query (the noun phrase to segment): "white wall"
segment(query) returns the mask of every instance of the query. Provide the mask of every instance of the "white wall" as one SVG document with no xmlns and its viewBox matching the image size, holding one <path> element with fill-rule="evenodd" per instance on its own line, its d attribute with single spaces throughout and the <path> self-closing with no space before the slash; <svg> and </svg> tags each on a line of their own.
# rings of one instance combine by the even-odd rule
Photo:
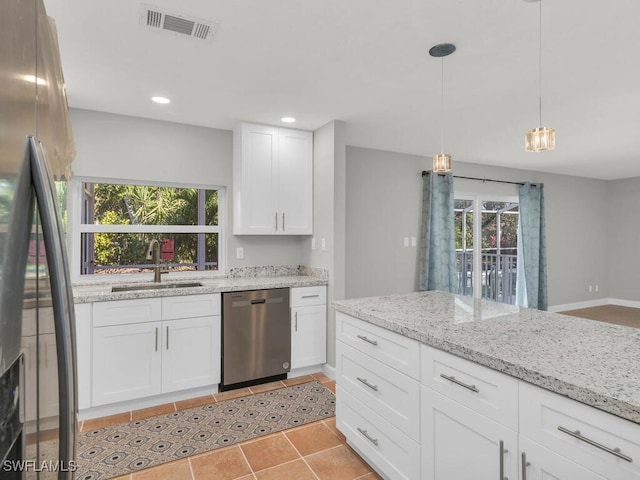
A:
<svg viewBox="0 0 640 480">
<path fill-rule="evenodd" d="M 347 205 L 346 298 L 416 291 L 417 287 L 417 247 L 403 247 L 403 237 L 419 237 L 422 188 L 421 171 L 429 168 L 430 159 L 423 157 L 347 146 Z M 458 175 L 514 181 L 542 182 L 545 186 L 549 296 L 549 305 L 567 304 L 608 297 L 607 284 L 607 231 L 604 220 L 606 214 L 607 182 L 598 180 L 528 171 L 485 166 L 461 162 L 454 159 L 454 172 Z M 504 195 L 516 195 L 516 186 L 456 179 L 456 192 L 470 193 L 474 191 Z M 600 293 L 588 293 L 588 284 L 600 284 Z"/>
<path fill-rule="evenodd" d="M 226 267 L 261 265 L 297 265 L 303 263 L 303 237 L 291 236 L 276 237 L 266 236 L 232 236 L 232 132 L 228 131 L 71 108 L 71 118 L 77 152 L 72 168 L 75 175 L 80 176 L 218 186 L 226 187 L 227 223 Z M 236 260 L 236 247 L 244 247 L 244 260 Z"/>
</svg>

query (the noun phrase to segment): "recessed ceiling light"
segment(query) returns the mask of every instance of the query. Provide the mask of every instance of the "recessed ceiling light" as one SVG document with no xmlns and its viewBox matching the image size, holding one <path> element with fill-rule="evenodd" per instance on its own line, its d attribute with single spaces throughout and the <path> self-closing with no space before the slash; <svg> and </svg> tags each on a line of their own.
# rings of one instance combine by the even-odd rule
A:
<svg viewBox="0 0 640 480">
<path fill-rule="evenodd" d="M 280 120 L 285 123 L 293 123 L 297 120 L 295 118 L 291 117 L 281 117 L 281 119 Z"/>
<path fill-rule="evenodd" d="M 153 98 L 152 96 L 152 101 L 156 103 L 163 104 L 168 104 L 171 102 L 169 98 L 164 97 L 160 96 L 154 96 Z"/>
</svg>

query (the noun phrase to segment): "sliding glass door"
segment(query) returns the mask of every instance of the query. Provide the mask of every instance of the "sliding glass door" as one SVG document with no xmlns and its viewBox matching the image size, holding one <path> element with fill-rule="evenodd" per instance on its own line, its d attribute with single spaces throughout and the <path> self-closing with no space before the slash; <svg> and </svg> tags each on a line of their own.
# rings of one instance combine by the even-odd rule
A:
<svg viewBox="0 0 640 480">
<path fill-rule="evenodd" d="M 519 207 L 516 197 L 494 198 L 485 198 L 477 196 L 466 196 L 459 195 L 455 202 L 456 254 L 459 294 L 492 300 L 503 303 L 515 304 L 517 253 L 517 231 Z"/>
</svg>

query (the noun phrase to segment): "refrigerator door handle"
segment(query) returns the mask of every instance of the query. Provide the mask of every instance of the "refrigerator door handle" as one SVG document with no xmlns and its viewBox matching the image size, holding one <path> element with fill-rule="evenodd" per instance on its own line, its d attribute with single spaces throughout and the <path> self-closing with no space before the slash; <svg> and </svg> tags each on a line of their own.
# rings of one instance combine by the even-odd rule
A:
<svg viewBox="0 0 640 480">
<path fill-rule="evenodd" d="M 59 456 L 63 466 L 68 467 L 75 458 L 76 413 L 77 409 L 75 366 L 75 323 L 72 292 L 63 232 L 57 205 L 57 197 L 52 175 L 49 170 L 42 144 L 37 142 L 33 137 L 29 137 L 29 145 L 32 183 L 39 209 L 48 267 L 50 276 L 51 293 L 57 346 L 57 362 L 59 381 Z M 59 479 L 72 478 L 71 468 L 66 468 L 69 472 L 60 471 Z"/>
</svg>

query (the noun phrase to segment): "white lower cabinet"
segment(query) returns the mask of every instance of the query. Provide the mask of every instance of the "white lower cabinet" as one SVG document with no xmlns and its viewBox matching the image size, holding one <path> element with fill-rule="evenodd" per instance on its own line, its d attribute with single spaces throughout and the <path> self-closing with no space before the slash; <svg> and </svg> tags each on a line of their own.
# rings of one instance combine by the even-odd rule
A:
<svg viewBox="0 0 640 480">
<path fill-rule="evenodd" d="M 195 318 L 166 321 L 162 322 L 163 335 L 162 348 L 162 393 L 187 389 L 220 382 L 220 321 L 219 315 Z"/>
<path fill-rule="evenodd" d="M 91 405 L 93 407 L 187 389 L 217 384 L 220 380 L 220 349 L 221 341 L 220 294 L 128 300 L 93 305 L 93 316 L 91 367 L 92 376 Z M 192 306 L 182 310 L 184 315 L 191 315 L 191 318 L 176 318 L 180 304 Z M 121 323 L 123 318 L 129 321 L 125 324 Z"/>
<path fill-rule="evenodd" d="M 93 337 L 93 379 L 92 406 L 96 406 L 154 395 L 161 393 L 161 356 L 160 343 L 161 327 L 160 322 L 150 322 L 126 325 L 109 326 L 94 328 Z"/>
<path fill-rule="evenodd" d="M 603 477 L 564 457 L 546 448 L 541 446 L 525 437 L 521 436 L 519 440 L 519 444 L 521 453 L 520 460 L 520 467 L 521 473 L 520 480 L 607 480 L 607 477 Z M 608 477 L 612 480 L 618 477 Z"/>
<path fill-rule="evenodd" d="M 422 411 L 422 478 L 426 480 L 468 480 L 509 478 L 514 480 L 518 478 L 518 436 L 516 432 L 424 386 L 421 393 Z"/>
<path fill-rule="evenodd" d="M 326 331 L 327 325 L 326 290 L 326 286 L 315 286 L 311 287 L 301 287 L 291 288 L 290 296 L 291 318 L 291 369 L 303 368 L 326 363 Z"/>
</svg>

